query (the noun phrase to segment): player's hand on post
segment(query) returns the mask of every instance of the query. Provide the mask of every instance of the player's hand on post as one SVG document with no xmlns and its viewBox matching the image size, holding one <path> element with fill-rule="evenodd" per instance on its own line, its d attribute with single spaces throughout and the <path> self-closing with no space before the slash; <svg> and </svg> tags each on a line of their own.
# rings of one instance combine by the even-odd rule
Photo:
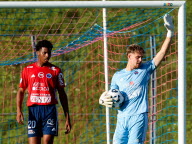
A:
<svg viewBox="0 0 192 144">
<path fill-rule="evenodd" d="M 105 92 L 103 92 L 99 99 L 99 104 L 103 105 L 107 107 L 112 107 L 113 105 L 113 100 L 111 96 L 107 96 L 107 92 L 108 93 L 106 90 Z"/>
<path fill-rule="evenodd" d="M 172 17 L 168 14 L 165 14 L 164 19 L 164 26 L 166 27 L 167 31 L 167 37 L 171 37 L 170 38 L 174 35 L 174 28 L 173 21 Z"/>
</svg>

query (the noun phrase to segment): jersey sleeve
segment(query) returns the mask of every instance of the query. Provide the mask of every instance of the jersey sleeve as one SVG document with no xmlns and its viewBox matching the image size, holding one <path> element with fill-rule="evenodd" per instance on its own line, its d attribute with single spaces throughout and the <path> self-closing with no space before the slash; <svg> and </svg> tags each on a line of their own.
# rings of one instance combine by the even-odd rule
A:
<svg viewBox="0 0 192 144">
<path fill-rule="evenodd" d="M 147 70 L 151 75 L 153 72 L 156 68 L 154 61 L 155 60 L 151 60 L 146 63 L 147 67 Z"/>
<path fill-rule="evenodd" d="M 27 89 L 28 85 L 28 78 L 27 77 L 28 73 L 27 75 L 27 70 L 24 68 L 21 74 L 20 78 L 20 82 L 19 87 L 25 89 L 23 90 Z"/>
<path fill-rule="evenodd" d="M 116 81 L 117 79 L 116 74 L 114 74 L 112 78 L 111 83 L 110 89 L 119 89 L 118 84 L 117 86 Z"/>
<path fill-rule="evenodd" d="M 57 77 L 58 82 L 57 83 L 57 87 L 65 87 L 65 83 L 62 71 L 59 69 Z"/>
</svg>

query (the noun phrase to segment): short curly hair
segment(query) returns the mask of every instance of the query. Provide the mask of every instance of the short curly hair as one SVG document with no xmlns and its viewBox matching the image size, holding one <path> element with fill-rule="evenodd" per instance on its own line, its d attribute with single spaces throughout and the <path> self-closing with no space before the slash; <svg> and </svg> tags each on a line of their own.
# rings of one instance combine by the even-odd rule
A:
<svg viewBox="0 0 192 144">
<path fill-rule="evenodd" d="M 50 41 L 46 40 L 43 40 L 39 41 L 36 45 L 35 50 L 38 51 L 43 47 L 45 47 L 49 49 L 51 51 L 53 47 L 52 43 Z"/>
<path fill-rule="evenodd" d="M 132 44 L 128 46 L 126 52 L 127 55 L 131 53 L 140 52 L 138 53 L 144 54 L 145 54 L 145 53 L 144 49 L 140 46 L 136 44 Z"/>
</svg>

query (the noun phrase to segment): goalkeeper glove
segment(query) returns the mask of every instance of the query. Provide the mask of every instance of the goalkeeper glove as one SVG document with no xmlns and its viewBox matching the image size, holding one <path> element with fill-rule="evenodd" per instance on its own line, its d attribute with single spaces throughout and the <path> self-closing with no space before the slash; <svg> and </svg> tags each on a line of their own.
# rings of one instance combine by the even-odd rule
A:
<svg viewBox="0 0 192 144">
<path fill-rule="evenodd" d="M 103 105 L 107 107 L 113 107 L 113 100 L 111 96 L 107 96 L 107 92 L 108 93 L 106 90 L 105 92 L 103 92 L 99 99 L 99 104 Z"/>
<path fill-rule="evenodd" d="M 165 13 L 164 20 L 164 26 L 166 27 L 167 31 L 167 37 L 169 37 L 169 38 L 173 36 L 174 34 L 174 27 L 173 23 L 172 18 L 170 15 L 166 14 Z"/>
</svg>

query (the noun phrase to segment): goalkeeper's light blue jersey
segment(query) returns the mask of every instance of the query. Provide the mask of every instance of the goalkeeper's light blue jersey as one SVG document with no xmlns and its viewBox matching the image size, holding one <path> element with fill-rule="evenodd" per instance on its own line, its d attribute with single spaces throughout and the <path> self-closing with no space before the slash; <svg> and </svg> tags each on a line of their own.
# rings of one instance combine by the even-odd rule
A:
<svg viewBox="0 0 192 144">
<path fill-rule="evenodd" d="M 131 71 L 127 71 L 126 69 L 116 72 L 112 78 L 111 87 L 111 89 L 119 89 L 122 93 L 125 98 L 125 102 L 124 103 L 118 111 L 118 116 L 130 116 L 140 114 L 146 112 L 148 112 L 148 82 L 150 78 L 151 75 L 155 69 L 156 68 L 153 60 L 152 60 L 145 63 L 142 63 L 138 69 L 135 69 Z"/>
</svg>

